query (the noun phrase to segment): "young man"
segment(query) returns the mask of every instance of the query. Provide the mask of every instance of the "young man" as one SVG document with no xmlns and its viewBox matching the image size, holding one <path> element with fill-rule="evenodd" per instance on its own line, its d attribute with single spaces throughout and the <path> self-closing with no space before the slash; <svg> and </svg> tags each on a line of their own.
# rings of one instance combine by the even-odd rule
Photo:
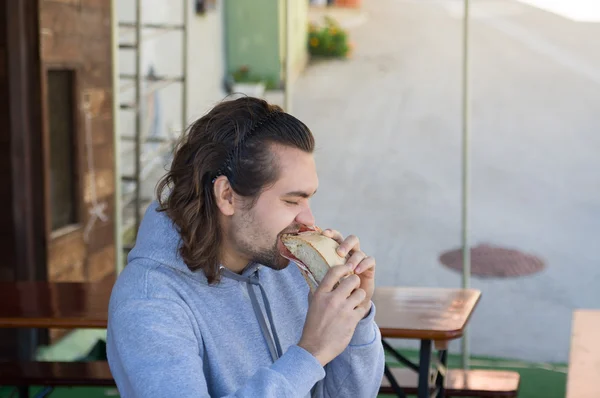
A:
<svg viewBox="0 0 600 398">
<path fill-rule="evenodd" d="M 117 280 L 111 296 L 107 346 L 110 367 L 122 397 L 361 397 L 376 397 L 383 373 L 384 357 L 379 331 L 374 321 L 375 309 L 371 301 L 374 288 L 375 261 L 360 250 L 359 241 L 354 235 L 343 239 L 339 232 L 327 229 L 323 233 L 341 242 L 340 255 L 351 254 L 347 264 L 332 268 L 315 293 L 309 298 L 309 289 L 297 266 L 278 254 L 278 236 L 316 224 L 308 202 L 317 189 L 318 181 L 313 155 L 314 141 L 310 130 L 301 122 L 277 107 L 255 98 L 242 98 L 222 103 L 192 125 L 176 151 L 171 168 L 158 186 L 158 200 L 146 213 L 126 267 Z M 344 279 L 350 268 L 356 273 Z"/>
</svg>

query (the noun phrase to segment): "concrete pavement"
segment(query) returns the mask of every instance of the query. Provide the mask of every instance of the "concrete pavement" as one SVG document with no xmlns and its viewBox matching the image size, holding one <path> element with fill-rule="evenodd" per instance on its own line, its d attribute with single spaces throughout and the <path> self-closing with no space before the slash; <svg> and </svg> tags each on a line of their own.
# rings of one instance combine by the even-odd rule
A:
<svg viewBox="0 0 600 398">
<path fill-rule="evenodd" d="M 471 344 L 473 353 L 542 361 L 567 361 L 572 309 L 584 307 L 600 307 L 600 176 L 600 47 L 594 37 L 600 37 L 600 23 L 579 23 L 513 1 L 474 1 L 472 28 L 472 167 L 471 230 L 472 244 L 489 243 L 536 254 L 546 260 L 547 269 L 540 274 L 516 279 L 472 280 L 472 286 L 483 290 L 483 298 L 471 323 Z M 439 254 L 460 245 L 461 120 L 460 116 L 461 16 L 460 2 L 452 0 L 364 0 L 365 22 L 349 28 L 356 50 L 351 60 L 322 62 L 310 66 L 295 84 L 293 113 L 308 123 L 317 137 L 320 189 L 312 203 L 320 225 L 359 235 L 365 250 L 378 258 L 378 285 L 460 286 L 460 276 L 438 264 Z"/>
</svg>

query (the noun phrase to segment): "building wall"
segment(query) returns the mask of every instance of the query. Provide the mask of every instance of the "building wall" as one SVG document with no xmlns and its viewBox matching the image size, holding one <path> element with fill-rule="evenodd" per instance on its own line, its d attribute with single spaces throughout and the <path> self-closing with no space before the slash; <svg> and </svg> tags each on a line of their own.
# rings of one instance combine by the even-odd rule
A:
<svg viewBox="0 0 600 398">
<path fill-rule="evenodd" d="M 308 31 L 308 13 L 309 3 L 304 1 L 290 1 L 292 7 L 291 12 L 292 18 L 291 35 L 292 48 L 291 57 L 292 57 L 291 79 L 293 82 L 304 69 L 308 61 L 307 39 Z M 286 32 L 285 27 L 286 23 L 285 8 L 286 0 L 279 0 L 279 7 L 280 29 L 279 35 L 280 47 L 280 52 L 282 55 L 282 60 L 285 56 L 285 36 Z"/>
<path fill-rule="evenodd" d="M 225 52 L 223 19 L 224 1 L 212 1 L 204 13 L 196 14 L 194 2 L 182 0 L 143 0 L 141 13 L 143 23 L 181 25 L 183 21 L 183 4 L 188 3 L 187 94 L 187 120 L 182 122 L 182 85 L 178 82 L 163 86 L 158 90 L 151 90 L 152 83 L 144 83 L 141 100 L 142 118 L 142 136 L 177 139 L 189 123 L 206 113 L 213 105 L 224 98 Z M 177 77 L 182 76 L 182 32 L 178 30 L 160 32 L 154 29 L 143 29 L 140 59 L 142 74 L 147 75 L 152 71 L 158 76 Z M 155 186 L 170 162 L 170 149 L 163 147 L 162 156 L 150 155 L 158 150 L 155 143 L 144 143 L 142 151 L 143 164 L 141 190 L 144 204 L 155 197 Z M 121 175 L 132 175 L 134 170 L 134 143 L 130 140 L 121 140 L 120 147 Z M 119 136 L 135 136 L 135 113 L 130 110 L 119 110 Z M 120 74 L 135 74 L 136 57 L 134 50 L 120 49 L 118 66 Z M 135 21 L 135 0 L 118 0 L 116 14 L 120 23 Z M 119 103 L 133 103 L 135 99 L 134 80 L 120 78 Z M 123 216 L 125 243 L 131 243 L 133 208 L 131 204 L 125 209 Z M 135 43 L 134 29 L 119 27 L 119 43 Z M 122 183 L 122 192 L 125 198 L 134 188 L 133 183 Z"/>
<path fill-rule="evenodd" d="M 193 3 L 188 1 L 189 10 L 188 17 L 188 47 L 187 51 L 188 87 L 187 108 L 188 122 L 198 115 L 202 114 L 215 102 L 224 97 L 223 83 L 224 72 L 223 7 L 222 1 L 217 1 L 215 6 L 202 14 L 195 14 Z M 141 53 L 142 73 L 147 74 L 152 67 L 157 75 L 166 76 L 180 76 L 182 72 L 182 39 L 180 30 L 161 34 L 154 30 L 147 29 L 143 31 L 143 44 Z M 181 84 L 174 83 L 158 91 L 160 120 L 160 129 L 181 132 Z M 144 0 L 142 7 L 142 21 L 146 23 L 158 23 L 181 24 L 182 20 L 184 0 L 173 1 L 169 0 Z M 131 0 L 119 0 L 116 11 L 119 21 L 135 21 L 135 2 Z M 135 70 L 135 59 L 134 52 L 130 50 L 121 50 L 119 56 L 119 73 L 133 74 Z M 118 128 L 125 134 L 133 134 L 134 124 L 133 112 L 121 111 Z M 120 102 L 127 102 L 133 99 L 134 92 L 131 80 L 121 79 Z M 119 32 L 120 43 L 130 43 L 134 41 L 134 30 L 121 28 Z M 151 114 L 148 103 L 157 96 L 148 93 L 143 99 L 145 117 Z M 145 126 L 148 130 L 153 122 L 145 118 Z"/>
<path fill-rule="evenodd" d="M 190 121 L 194 120 L 201 116 L 218 101 L 224 97 L 225 93 L 223 84 L 226 70 L 225 57 L 224 0 L 217 2 L 214 10 L 210 10 L 203 16 L 192 16 L 190 23 L 190 43 L 188 55 L 188 79 L 189 83 L 187 115 Z"/>
</svg>

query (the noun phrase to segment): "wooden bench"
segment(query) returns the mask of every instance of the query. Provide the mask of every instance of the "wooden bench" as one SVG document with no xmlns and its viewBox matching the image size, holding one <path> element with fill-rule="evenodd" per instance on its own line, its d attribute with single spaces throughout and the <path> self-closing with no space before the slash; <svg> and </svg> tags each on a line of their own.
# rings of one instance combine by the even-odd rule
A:
<svg viewBox="0 0 600 398">
<path fill-rule="evenodd" d="M 600 376 L 600 339 L 598 335 L 600 332 L 600 310 L 578 310 L 573 313 L 572 331 L 567 380 L 567 398 L 596 398 L 600 397 L 600 384 L 598 380 Z"/>
<path fill-rule="evenodd" d="M 20 396 L 27 396 L 27 388 L 31 386 L 44 386 L 48 387 L 71 386 L 95 386 L 114 387 L 116 386 L 108 365 L 107 361 L 94 361 L 92 362 L 0 362 L 0 385 L 18 387 L 20 388 Z"/>
<path fill-rule="evenodd" d="M 495 398 L 506 397 L 517 397 L 520 381 L 520 375 L 515 372 L 507 371 L 485 370 L 471 370 L 467 371 L 451 369 L 446 376 L 446 397 L 491 397 Z M 398 383 L 407 394 L 417 394 L 417 384 L 418 380 L 416 372 L 406 368 L 391 368 L 391 371 Z M 395 394 L 387 378 L 384 376 L 379 392 L 384 394 Z"/>
</svg>

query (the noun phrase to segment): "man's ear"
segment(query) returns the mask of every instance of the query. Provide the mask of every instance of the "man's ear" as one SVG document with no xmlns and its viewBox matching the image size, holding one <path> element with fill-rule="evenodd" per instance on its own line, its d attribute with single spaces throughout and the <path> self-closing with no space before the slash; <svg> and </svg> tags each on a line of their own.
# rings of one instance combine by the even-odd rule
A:
<svg viewBox="0 0 600 398">
<path fill-rule="evenodd" d="M 215 196 L 216 203 L 220 210 L 224 215 L 229 216 L 233 215 L 235 211 L 234 206 L 234 193 L 229 181 L 226 176 L 219 176 L 215 181 L 213 185 L 213 192 Z"/>
</svg>

